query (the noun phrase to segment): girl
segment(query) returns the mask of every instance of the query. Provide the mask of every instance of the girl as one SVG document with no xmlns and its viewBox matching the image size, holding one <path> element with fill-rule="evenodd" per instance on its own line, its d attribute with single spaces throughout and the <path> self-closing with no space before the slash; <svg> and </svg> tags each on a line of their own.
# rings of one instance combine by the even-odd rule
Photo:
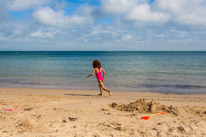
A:
<svg viewBox="0 0 206 137">
<path fill-rule="evenodd" d="M 104 87 L 103 83 L 104 79 L 104 77 L 106 73 L 102 67 L 101 62 L 98 60 L 94 60 L 93 63 L 93 68 L 94 68 L 92 73 L 87 76 L 88 79 L 89 77 L 94 75 L 94 73 L 96 73 L 96 77 L 99 84 L 100 92 L 100 94 L 97 94 L 101 96 L 104 95 L 102 93 L 102 89 L 103 89 L 108 92 L 110 96 L 112 95 L 111 91 Z M 102 73 L 103 71 L 103 75 L 102 77 Z"/>
</svg>

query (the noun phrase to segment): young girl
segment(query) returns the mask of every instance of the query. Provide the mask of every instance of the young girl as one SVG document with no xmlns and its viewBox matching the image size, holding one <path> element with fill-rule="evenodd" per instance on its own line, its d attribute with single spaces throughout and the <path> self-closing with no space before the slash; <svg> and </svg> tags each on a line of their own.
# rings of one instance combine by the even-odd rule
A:
<svg viewBox="0 0 206 137">
<path fill-rule="evenodd" d="M 104 79 L 104 77 L 106 73 L 102 67 L 101 62 L 98 60 L 94 60 L 93 63 L 93 68 L 94 68 L 92 73 L 87 76 L 88 79 L 89 77 L 94 75 L 94 73 L 96 73 L 96 77 L 99 84 L 100 92 L 100 94 L 97 94 L 101 96 L 104 95 L 102 93 L 102 89 L 103 89 L 108 92 L 110 96 L 112 95 L 111 91 L 104 87 L 103 83 Z M 103 75 L 102 77 L 102 73 L 103 71 Z"/>
</svg>

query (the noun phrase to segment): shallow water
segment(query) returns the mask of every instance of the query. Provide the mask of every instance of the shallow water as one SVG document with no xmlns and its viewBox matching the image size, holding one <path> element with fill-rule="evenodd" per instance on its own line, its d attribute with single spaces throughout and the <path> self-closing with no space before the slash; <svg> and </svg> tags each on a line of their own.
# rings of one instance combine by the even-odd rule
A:
<svg viewBox="0 0 206 137">
<path fill-rule="evenodd" d="M 90 52 L 86 51 L 78 52 L 74 51 L 68 52 L 46 52 L 42 51 L 32 52 L 22 52 L 18 51 L 6 52 L 1 51 L 0 54 L 0 86 L 9 87 L 22 87 L 45 88 L 58 88 L 75 89 L 98 90 L 98 87 L 95 76 L 88 79 L 85 77 L 92 72 L 92 62 L 95 58 L 101 60 L 103 68 L 107 71 L 106 75 L 104 85 L 112 90 L 133 91 L 151 91 L 169 93 L 206 93 L 206 52 L 117 52 L 119 51 L 111 52 L 100 51 L 98 52 Z"/>
</svg>

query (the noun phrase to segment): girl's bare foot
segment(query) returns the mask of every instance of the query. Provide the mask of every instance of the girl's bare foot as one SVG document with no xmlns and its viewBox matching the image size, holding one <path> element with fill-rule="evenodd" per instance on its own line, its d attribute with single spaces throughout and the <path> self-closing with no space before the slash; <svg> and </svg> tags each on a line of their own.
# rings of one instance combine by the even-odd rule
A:
<svg viewBox="0 0 206 137">
<path fill-rule="evenodd" d="M 112 94 L 110 90 L 108 91 L 110 96 L 112 96 Z"/>
<path fill-rule="evenodd" d="M 99 94 L 97 95 L 102 96 L 104 94 Z"/>
</svg>

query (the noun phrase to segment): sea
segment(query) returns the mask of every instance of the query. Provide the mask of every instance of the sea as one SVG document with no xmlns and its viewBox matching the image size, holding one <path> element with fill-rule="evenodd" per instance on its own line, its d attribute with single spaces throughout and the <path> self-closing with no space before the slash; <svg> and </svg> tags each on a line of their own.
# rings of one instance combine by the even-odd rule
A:
<svg viewBox="0 0 206 137">
<path fill-rule="evenodd" d="M 23 88 L 43 88 L 66 89 L 89 90 L 99 90 L 97 81 L 95 76 L 88 78 L 86 77 L 93 71 L 92 64 L 93 60 L 98 59 L 102 62 L 102 66 L 106 73 L 104 84 L 105 87 L 114 91 L 128 91 L 157 92 L 166 93 L 189 94 L 206 94 L 206 51 L 0 51 L 0 87 Z"/>
</svg>

